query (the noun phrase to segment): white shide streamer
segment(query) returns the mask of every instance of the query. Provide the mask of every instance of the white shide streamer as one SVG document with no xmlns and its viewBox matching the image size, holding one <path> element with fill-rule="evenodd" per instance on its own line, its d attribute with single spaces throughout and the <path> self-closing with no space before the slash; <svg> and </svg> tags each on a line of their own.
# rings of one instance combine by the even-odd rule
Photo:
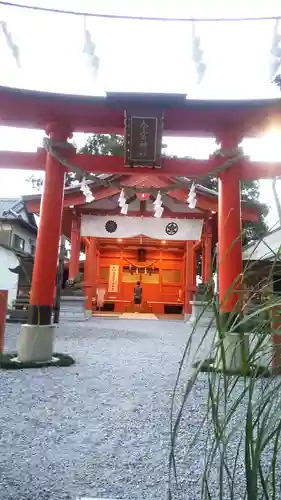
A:
<svg viewBox="0 0 281 500">
<path fill-rule="evenodd" d="M 92 70 L 95 77 L 97 77 L 100 64 L 100 58 L 97 56 L 96 51 L 96 46 L 92 39 L 91 32 L 87 29 L 86 24 L 86 15 L 84 18 L 84 46 L 83 51 L 86 55 L 88 59 L 88 63 Z"/>
<path fill-rule="evenodd" d="M 0 21 L 0 26 L 4 35 L 7 44 L 15 60 L 18 67 L 19 68 L 21 68 L 20 59 L 20 51 L 18 46 L 14 41 L 12 37 L 12 35 L 8 29 L 7 24 L 5 21 Z"/>
<path fill-rule="evenodd" d="M 95 198 L 92 193 L 90 187 L 89 187 L 85 178 L 83 178 L 81 184 L 80 190 L 83 194 L 85 197 L 85 199 L 86 203 L 90 203 L 95 200 Z"/>
<path fill-rule="evenodd" d="M 162 205 L 163 204 L 161 194 L 161 192 L 159 191 L 155 200 L 153 203 L 154 207 L 154 217 L 157 218 L 161 218 L 161 217 L 163 213 L 164 209 Z"/>
<path fill-rule="evenodd" d="M 129 206 L 128 206 L 124 191 L 124 189 L 122 189 L 120 193 L 120 195 L 118 201 L 119 206 L 121 209 L 120 213 L 123 215 L 127 215 L 128 210 Z"/>
<path fill-rule="evenodd" d="M 124 193 L 124 189 L 122 189 L 120 193 L 120 195 L 118 201 L 119 207 L 122 208 L 126 203 L 126 198 Z"/>
<path fill-rule="evenodd" d="M 270 77 L 271 81 L 275 78 L 277 73 L 280 68 L 281 62 L 281 36 L 279 32 L 279 20 L 278 18 L 275 22 L 275 26 L 274 26 L 272 42 L 271 51 Z"/>
<path fill-rule="evenodd" d="M 196 191 L 195 183 L 192 183 L 187 199 L 188 206 L 190 209 L 194 209 L 195 208 L 197 204 Z"/>
<path fill-rule="evenodd" d="M 161 217 L 163 213 L 164 209 L 162 206 L 158 206 L 156 207 L 155 208 L 154 217 L 157 218 L 161 218 Z"/>
<path fill-rule="evenodd" d="M 206 63 L 204 61 L 204 52 L 201 47 L 201 39 L 197 34 L 196 36 L 195 23 L 193 20 L 192 25 L 192 59 L 195 65 L 197 76 L 197 84 L 199 85 L 202 81 L 204 77 L 207 67 Z"/>
</svg>

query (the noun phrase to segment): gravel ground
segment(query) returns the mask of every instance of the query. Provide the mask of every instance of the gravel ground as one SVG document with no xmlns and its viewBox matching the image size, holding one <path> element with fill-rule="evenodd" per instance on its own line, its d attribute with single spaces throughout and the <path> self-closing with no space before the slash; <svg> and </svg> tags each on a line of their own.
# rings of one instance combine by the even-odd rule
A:
<svg viewBox="0 0 281 500">
<path fill-rule="evenodd" d="M 169 429 L 171 398 L 177 372 L 185 343 L 191 331 L 187 323 L 177 322 L 95 319 L 90 322 L 61 324 L 59 328 L 56 343 L 56 351 L 69 353 L 75 357 L 76 364 L 67 368 L 50 368 L 31 370 L 0 372 L 1 435 L 0 440 L 0 498 L 4 500 L 54 500 L 73 499 L 77 496 L 88 496 L 108 498 L 155 500 L 167 498 L 167 469 L 169 450 Z M 179 458 L 184 458 L 185 448 L 198 430 L 205 408 L 207 381 L 206 375 L 201 374 L 184 415 L 184 424 L 180 436 Z M 198 499 L 198 488 L 203 466 L 201 457 L 206 442 L 202 435 L 197 444 L 195 458 L 184 460 L 184 466 L 180 467 L 179 498 L 194 500 Z M 11 350 L 15 348 L 18 329 L 15 325 L 7 325 L 5 350 Z M 184 372 L 185 378 L 190 369 L 187 365 Z M 195 337 L 199 340 L 202 333 L 198 332 Z M 205 353 L 210 348 L 206 344 Z"/>
</svg>

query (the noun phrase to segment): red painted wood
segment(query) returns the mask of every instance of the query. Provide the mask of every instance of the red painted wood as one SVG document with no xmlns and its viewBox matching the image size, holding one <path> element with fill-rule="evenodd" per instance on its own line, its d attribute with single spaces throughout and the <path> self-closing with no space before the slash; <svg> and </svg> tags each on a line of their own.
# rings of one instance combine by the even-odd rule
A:
<svg viewBox="0 0 281 500">
<path fill-rule="evenodd" d="M 38 305 L 53 306 L 55 284 L 56 280 L 58 253 L 58 248 L 61 229 L 65 170 L 51 155 L 47 155 L 44 186 L 43 191 L 41 209 L 41 214 L 37 240 L 34 265 L 30 298 L 30 305 Z M 54 130 L 52 135 L 54 140 L 61 140 L 61 131 Z M 65 140 L 68 136 L 68 132 L 65 132 Z"/>
<path fill-rule="evenodd" d="M 75 192 L 71 191 L 66 191 L 63 202 L 63 207 L 67 208 L 70 206 L 77 206 L 85 204 L 85 197 L 80 190 Z M 32 213 L 40 213 L 40 205 L 41 195 L 32 195 L 23 197 L 26 205 L 27 210 Z M 111 197 L 120 192 L 120 190 L 115 188 L 101 188 L 94 192 L 96 201 L 107 198 Z"/>
<path fill-rule="evenodd" d="M 40 148 L 37 152 L 25 152 L 3 151 L 0 152 L 0 168 L 11 169 L 26 170 L 43 171 L 45 170 L 46 154 L 45 150 Z"/>
<path fill-rule="evenodd" d="M 78 275 L 79 271 L 80 248 L 81 242 L 80 234 L 81 220 L 80 216 L 74 215 L 72 221 L 71 238 L 70 260 L 69 265 L 69 279 L 74 279 Z"/>
<path fill-rule="evenodd" d="M 93 306 L 93 299 L 96 300 L 97 276 L 97 242 L 96 238 L 91 237 L 89 240 L 89 244 L 86 249 L 86 259 L 84 269 L 85 269 L 84 274 L 84 282 L 85 304 L 85 309 L 92 310 Z"/>
<path fill-rule="evenodd" d="M 124 166 L 124 161 L 122 157 L 85 155 L 80 154 L 70 156 L 69 160 L 74 164 L 87 172 L 98 173 L 111 173 L 121 175 L 129 175 L 135 177 L 150 179 L 164 177 L 185 176 L 192 179 L 196 179 L 202 175 L 206 175 L 211 172 L 217 167 L 225 161 L 221 158 L 212 158 L 208 160 L 189 159 L 169 159 L 163 158 L 162 169 L 151 169 L 146 167 L 130 169 Z M 37 152 L 24 152 L 0 151 L 0 168 L 27 170 L 44 171 L 45 167 L 46 152 L 40 147 Z M 254 180 L 262 178 L 270 178 L 281 175 L 281 162 L 272 162 L 250 161 L 243 159 L 238 168 L 241 180 Z"/>
<path fill-rule="evenodd" d="M 209 224 L 205 223 L 204 230 L 204 234 L 202 244 L 202 277 L 203 283 L 209 282 L 212 278 L 212 233 L 211 228 Z"/>
<path fill-rule="evenodd" d="M 190 314 L 192 313 L 192 307 L 190 304 L 191 299 L 192 301 L 192 296 L 191 289 L 190 289 L 193 284 L 193 243 L 192 241 L 188 241 L 187 243 L 186 241 L 185 256 L 185 271 L 184 294 L 184 307 L 185 313 Z"/>
<path fill-rule="evenodd" d="M 217 197 L 205 197 L 199 194 L 197 197 L 197 208 L 204 211 L 202 214 L 197 212 L 183 213 L 179 213 L 173 212 L 164 207 L 163 217 L 167 216 L 167 217 L 171 216 L 179 218 L 203 218 L 210 217 L 211 212 L 217 212 L 218 206 Z M 97 215 L 120 215 L 120 211 L 119 207 L 114 210 L 96 210 L 85 205 L 85 198 L 82 193 L 78 192 L 79 193 L 66 193 L 63 203 L 64 207 L 67 208 L 72 205 L 82 212 Z M 24 198 L 27 210 L 32 213 L 40 213 L 40 195 L 32 198 L 30 197 L 22 197 Z M 242 210 L 242 219 L 250 221 L 259 221 L 258 209 L 244 207 Z M 116 194 L 120 191 L 114 188 L 103 188 L 93 193 L 96 200 L 107 198 Z M 187 192 L 180 190 L 169 192 L 169 196 L 185 203 L 187 196 Z M 139 211 L 130 212 L 131 216 L 144 216 L 151 217 L 153 212 L 147 212 L 143 213 Z"/>
<path fill-rule="evenodd" d="M 238 307 L 240 296 L 239 291 L 241 278 L 243 270 L 242 259 L 242 247 L 241 234 L 242 230 L 241 221 L 240 183 L 235 167 L 221 173 L 219 180 L 219 204 L 218 227 L 219 234 L 218 257 L 218 266 L 219 286 L 221 309 L 222 312 L 231 312 Z"/>
<path fill-rule="evenodd" d="M 241 180 L 249 180 L 266 179 L 270 179 L 280 176 L 281 168 L 281 162 L 266 162 L 256 161 L 248 162 L 250 161 L 241 163 L 240 170 Z"/>
<path fill-rule="evenodd" d="M 163 157 L 161 169 L 153 169 L 146 167 L 136 168 L 132 169 L 124 166 L 124 157 L 118 156 L 79 154 L 68 154 L 68 158 L 71 163 L 81 168 L 86 172 L 93 173 L 104 173 L 137 177 L 140 184 L 142 179 L 155 178 L 159 180 L 159 175 L 164 176 L 187 176 L 191 178 L 197 178 L 201 175 L 206 175 L 215 169 L 218 161 L 217 159 L 203 160 L 194 159 L 190 160 L 182 159 L 169 159 Z M 35 170 L 44 170 L 46 153 L 41 147 L 36 153 L 22 152 L 0 151 L 0 168 L 5 168 Z"/>
<path fill-rule="evenodd" d="M 0 120 L 1 125 L 44 129 L 47 123 L 55 121 L 59 117 L 63 123 L 72 125 L 74 131 L 124 134 L 124 110 L 128 104 L 128 100 L 118 97 L 112 106 L 110 97 L 102 97 L 67 95 L 2 87 L 0 87 L 0 107 L 1 111 Z M 278 123 L 280 110 L 280 99 L 252 101 L 225 101 L 224 103 L 215 101 L 203 101 L 183 99 L 180 106 L 178 100 L 174 105 L 172 97 L 162 97 L 162 106 L 165 113 L 164 128 L 164 135 L 187 135 L 216 137 L 225 132 L 226 125 L 231 130 L 238 131 L 241 135 L 254 137 L 264 132 L 271 122 Z M 160 104 L 159 100 L 161 96 L 148 94 L 147 101 Z M 138 101 L 133 94 L 130 98 L 130 103 L 136 105 Z"/>
<path fill-rule="evenodd" d="M 180 297 L 180 292 L 183 288 L 184 274 L 184 269 L 183 252 L 180 254 L 168 251 L 162 249 L 161 255 L 159 250 L 151 251 L 147 251 L 146 258 L 148 259 L 143 263 L 139 263 L 140 266 L 147 266 L 152 262 L 156 261 L 155 265 L 159 270 L 160 278 L 164 269 L 177 269 L 181 270 L 181 283 L 167 283 L 160 282 L 156 284 L 146 283 L 142 282 L 143 294 L 143 301 L 152 302 L 152 312 L 159 314 L 163 314 L 164 308 L 164 304 L 175 303 L 181 304 Z M 113 294 L 106 292 L 105 299 L 115 301 L 115 310 L 118 312 L 123 312 L 128 304 L 133 300 L 133 290 L 136 283 L 122 283 L 122 272 L 123 266 L 129 265 L 128 260 L 137 266 L 137 250 L 126 250 L 126 247 L 119 249 L 108 249 L 100 246 L 100 268 L 104 267 L 108 268 L 111 264 L 116 264 L 120 266 L 119 271 L 119 285 L 118 292 Z M 107 289 L 107 282 L 100 279 L 97 286 L 103 286 Z"/>
</svg>

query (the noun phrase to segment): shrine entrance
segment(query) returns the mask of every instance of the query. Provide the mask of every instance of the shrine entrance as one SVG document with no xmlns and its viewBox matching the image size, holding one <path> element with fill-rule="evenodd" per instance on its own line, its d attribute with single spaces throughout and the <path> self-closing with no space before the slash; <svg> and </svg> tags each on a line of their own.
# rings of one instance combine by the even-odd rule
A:
<svg viewBox="0 0 281 500">
<path fill-rule="evenodd" d="M 101 238 L 97 240 L 98 252 L 98 265 L 96 281 L 97 285 L 97 302 L 93 304 L 93 313 L 104 313 L 131 314 L 137 312 L 141 315 L 175 315 L 184 317 L 184 290 L 186 257 L 185 252 L 186 243 L 182 241 L 155 240 L 144 236 L 139 236 L 132 238 Z M 142 298 L 140 307 L 134 307 L 134 290 L 138 281 L 142 290 Z M 104 304 L 99 308 L 98 300 L 99 292 L 104 289 Z"/>
<path fill-rule="evenodd" d="M 192 248 L 201 238 L 203 226 L 203 221 L 199 219 L 195 220 L 184 218 L 166 218 L 160 219 L 148 217 L 82 215 L 81 224 L 81 237 L 87 240 L 87 248 L 84 275 L 86 303 L 86 308 L 91 315 L 92 310 L 103 309 L 121 313 L 132 313 L 137 311 L 144 313 L 167 314 L 172 313 L 181 314 L 188 313 L 191 289 L 186 289 L 186 283 L 195 284 L 195 267 L 192 271 L 194 256 Z M 134 304 L 134 289 L 139 281 L 142 291 L 141 304 Z M 104 299 L 104 305 L 98 304 L 102 294 Z M 192 251 L 187 251 L 188 244 Z"/>
</svg>

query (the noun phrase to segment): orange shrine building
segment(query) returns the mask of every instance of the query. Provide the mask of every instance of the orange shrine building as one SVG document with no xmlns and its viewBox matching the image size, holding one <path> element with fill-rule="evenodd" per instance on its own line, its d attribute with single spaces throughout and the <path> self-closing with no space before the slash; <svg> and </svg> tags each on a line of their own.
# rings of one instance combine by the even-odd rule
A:
<svg viewBox="0 0 281 500">
<path fill-rule="evenodd" d="M 217 221 L 218 199 L 216 192 L 201 186 L 197 186 L 197 205 L 195 209 L 189 208 L 186 202 L 186 187 L 189 181 L 182 177 L 163 179 L 160 174 L 152 179 L 144 174 L 139 176 L 127 175 L 118 177 L 111 174 L 102 177 L 107 183 L 117 181 L 125 190 L 127 197 L 128 211 L 126 215 L 120 214 L 119 200 L 120 190 L 96 186 L 94 180 L 90 185 L 94 200 L 90 203 L 85 203 L 85 198 L 80 190 L 80 186 L 65 189 L 62 231 L 71 243 L 68 267 L 68 280 L 75 280 L 79 272 L 83 273 L 83 286 L 85 294 L 85 309 L 94 312 L 97 308 L 100 290 L 103 298 L 102 311 L 121 313 L 134 311 L 133 302 L 133 290 L 139 280 L 142 288 L 142 311 L 161 315 L 166 314 L 179 314 L 190 315 L 192 307 L 190 303 L 196 290 L 196 274 L 197 260 L 201 261 L 201 278 L 203 283 L 211 282 L 213 273 L 214 251 L 217 241 Z M 162 196 L 163 212 L 160 220 L 154 217 L 154 197 L 145 191 L 162 189 L 176 181 L 178 189 Z M 27 209 L 33 213 L 40 213 L 41 195 L 24 196 Z M 242 207 L 242 217 L 246 220 L 257 220 L 258 210 L 244 203 Z M 85 249 L 85 261 L 79 260 L 81 249 Z M 131 186 L 140 187 L 140 192 L 135 193 Z"/>
</svg>

